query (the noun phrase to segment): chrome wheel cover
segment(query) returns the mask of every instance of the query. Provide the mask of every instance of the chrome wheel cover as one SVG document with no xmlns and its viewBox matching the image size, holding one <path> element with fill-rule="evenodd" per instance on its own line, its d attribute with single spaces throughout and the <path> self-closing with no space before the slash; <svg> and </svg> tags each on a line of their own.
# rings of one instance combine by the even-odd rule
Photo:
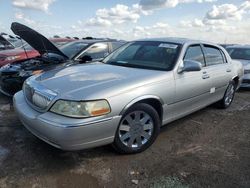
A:
<svg viewBox="0 0 250 188">
<path fill-rule="evenodd" d="M 227 90 L 225 96 L 225 105 L 228 105 L 226 106 L 230 105 L 233 99 L 235 90 L 234 86 L 231 84 L 230 85 Z"/>
<path fill-rule="evenodd" d="M 126 146 L 132 148 L 138 148 L 142 146 L 147 143 L 150 139 L 153 133 L 154 126 L 153 121 L 149 114 L 143 111 L 135 111 L 126 115 L 122 120 L 119 127 L 119 138 L 122 143 Z"/>
</svg>

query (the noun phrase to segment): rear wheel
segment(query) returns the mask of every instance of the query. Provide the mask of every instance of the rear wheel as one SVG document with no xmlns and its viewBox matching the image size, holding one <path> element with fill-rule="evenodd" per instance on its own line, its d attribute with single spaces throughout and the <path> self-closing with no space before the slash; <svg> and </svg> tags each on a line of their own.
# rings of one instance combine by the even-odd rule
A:
<svg viewBox="0 0 250 188">
<path fill-rule="evenodd" d="M 229 107 L 233 101 L 236 90 L 236 85 L 235 81 L 231 81 L 228 86 L 226 91 L 222 100 L 220 100 L 217 104 L 218 107 L 221 108 L 225 109 Z"/>
<path fill-rule="evenodd" d="M 147 104 L 142 103 L 138 103 L 133 106 L 128 110 L 126 112 L 123 116 L 118 127 L 113 145 L 116 150 L 120 153 L 138 153 L 143 151 L 149 147 L 155 140 L 159 133 L 160 127 L 160 119 L 158 114 L 155 109 L 151 106 Z"/>
</svg>

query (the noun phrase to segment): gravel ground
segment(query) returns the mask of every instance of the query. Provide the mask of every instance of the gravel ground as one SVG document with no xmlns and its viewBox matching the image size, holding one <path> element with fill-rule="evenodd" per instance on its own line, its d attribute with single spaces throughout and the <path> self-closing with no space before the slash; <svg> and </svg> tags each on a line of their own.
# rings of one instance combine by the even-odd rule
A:
<svg viewBox="0 0 250 188">
<path fill-rule="evenodd" d="M 101 147 L 84 151 L 72 152 L 67 152 L 56 149 L 39 140 L 27 131 L 22 125 L 14 113 L 11 103 L 11 99 L 0 95 L 0 188 L 19 187 L 25 188 L 56 187 L 60 188 L 79 187 L 174 187 L 182 188 L 191 187 L 216 187 L 221 188 L 250 187 L 250 91 L 241 91 L 236 94 L 235 100 L 231 107 L 226 110 L 219 110 L 213 107 L 209 107 L 163 127 L 161 133 L 155 143 L 147 150 L 141 154 L 133 155 L 119 155 L 109 146 Z"/>
</svg>

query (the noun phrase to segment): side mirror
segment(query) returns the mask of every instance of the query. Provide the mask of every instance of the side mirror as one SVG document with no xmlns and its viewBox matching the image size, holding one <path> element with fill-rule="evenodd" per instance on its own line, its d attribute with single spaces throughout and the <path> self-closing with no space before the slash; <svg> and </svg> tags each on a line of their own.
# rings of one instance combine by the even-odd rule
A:
<svg viewBox="0 0 250 188">
<path fill-rule="evenodd" d="M 180 73 L 185 72 L 187 72 L 199 71 L 203 68 L 202 67 L 201 63 L 196 61 L 190 60 L 184 60 L 184 63 L 183 61 L 184 66 L 182 68 L 181 66 L 178 72 Z"/>
<path fill-rule="evenodd" d="M 81 57 L 80 60 L 81 63 L 85 63 L 89 61 L 92 61 L 92 57 L 88 55 L 85 55 Z"/>
</svg>

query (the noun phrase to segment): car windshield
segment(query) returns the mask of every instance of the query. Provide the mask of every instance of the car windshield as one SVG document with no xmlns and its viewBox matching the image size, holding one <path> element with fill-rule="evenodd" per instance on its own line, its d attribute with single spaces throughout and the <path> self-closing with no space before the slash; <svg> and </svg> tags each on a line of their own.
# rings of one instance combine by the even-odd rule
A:
<svg viewBox="0 0 250 188">
<path fill-rule="evenodd" d="M 179 53 L 180 49 L 180 45 L 178 44 L 170 43 L 166 42 L 142 41 L 135 41 L 137 42 L 132 42 L 127 44 L 123 46 L 103 60 L 104 63 L 120 66 L 132 67 L 139 68 L 149 69 L 162 70 L 171 70 L 173 67 L 175 63 Z"/>
<path fill-rule="evenodd" d="M 72 58 L 81 51 L 89 45 L 88 43 L 84 42 L 71 42 L 67 44 L 60 47 L 60 50 L 71 59 Z"/>
<path fill-rule="evenodd" d="M 34 50 L 34 48 L 27 43 L 26 42 L 23 44 L 24 45 L 19 48 L 25 48 L 25 50 Z"/>
<path fill-rule="evenodd" d="M 228 48 L 227 50 L 229 53 L 232 59 L 237 59 L 250 60 L 250 48 Z"/>
</svg>

